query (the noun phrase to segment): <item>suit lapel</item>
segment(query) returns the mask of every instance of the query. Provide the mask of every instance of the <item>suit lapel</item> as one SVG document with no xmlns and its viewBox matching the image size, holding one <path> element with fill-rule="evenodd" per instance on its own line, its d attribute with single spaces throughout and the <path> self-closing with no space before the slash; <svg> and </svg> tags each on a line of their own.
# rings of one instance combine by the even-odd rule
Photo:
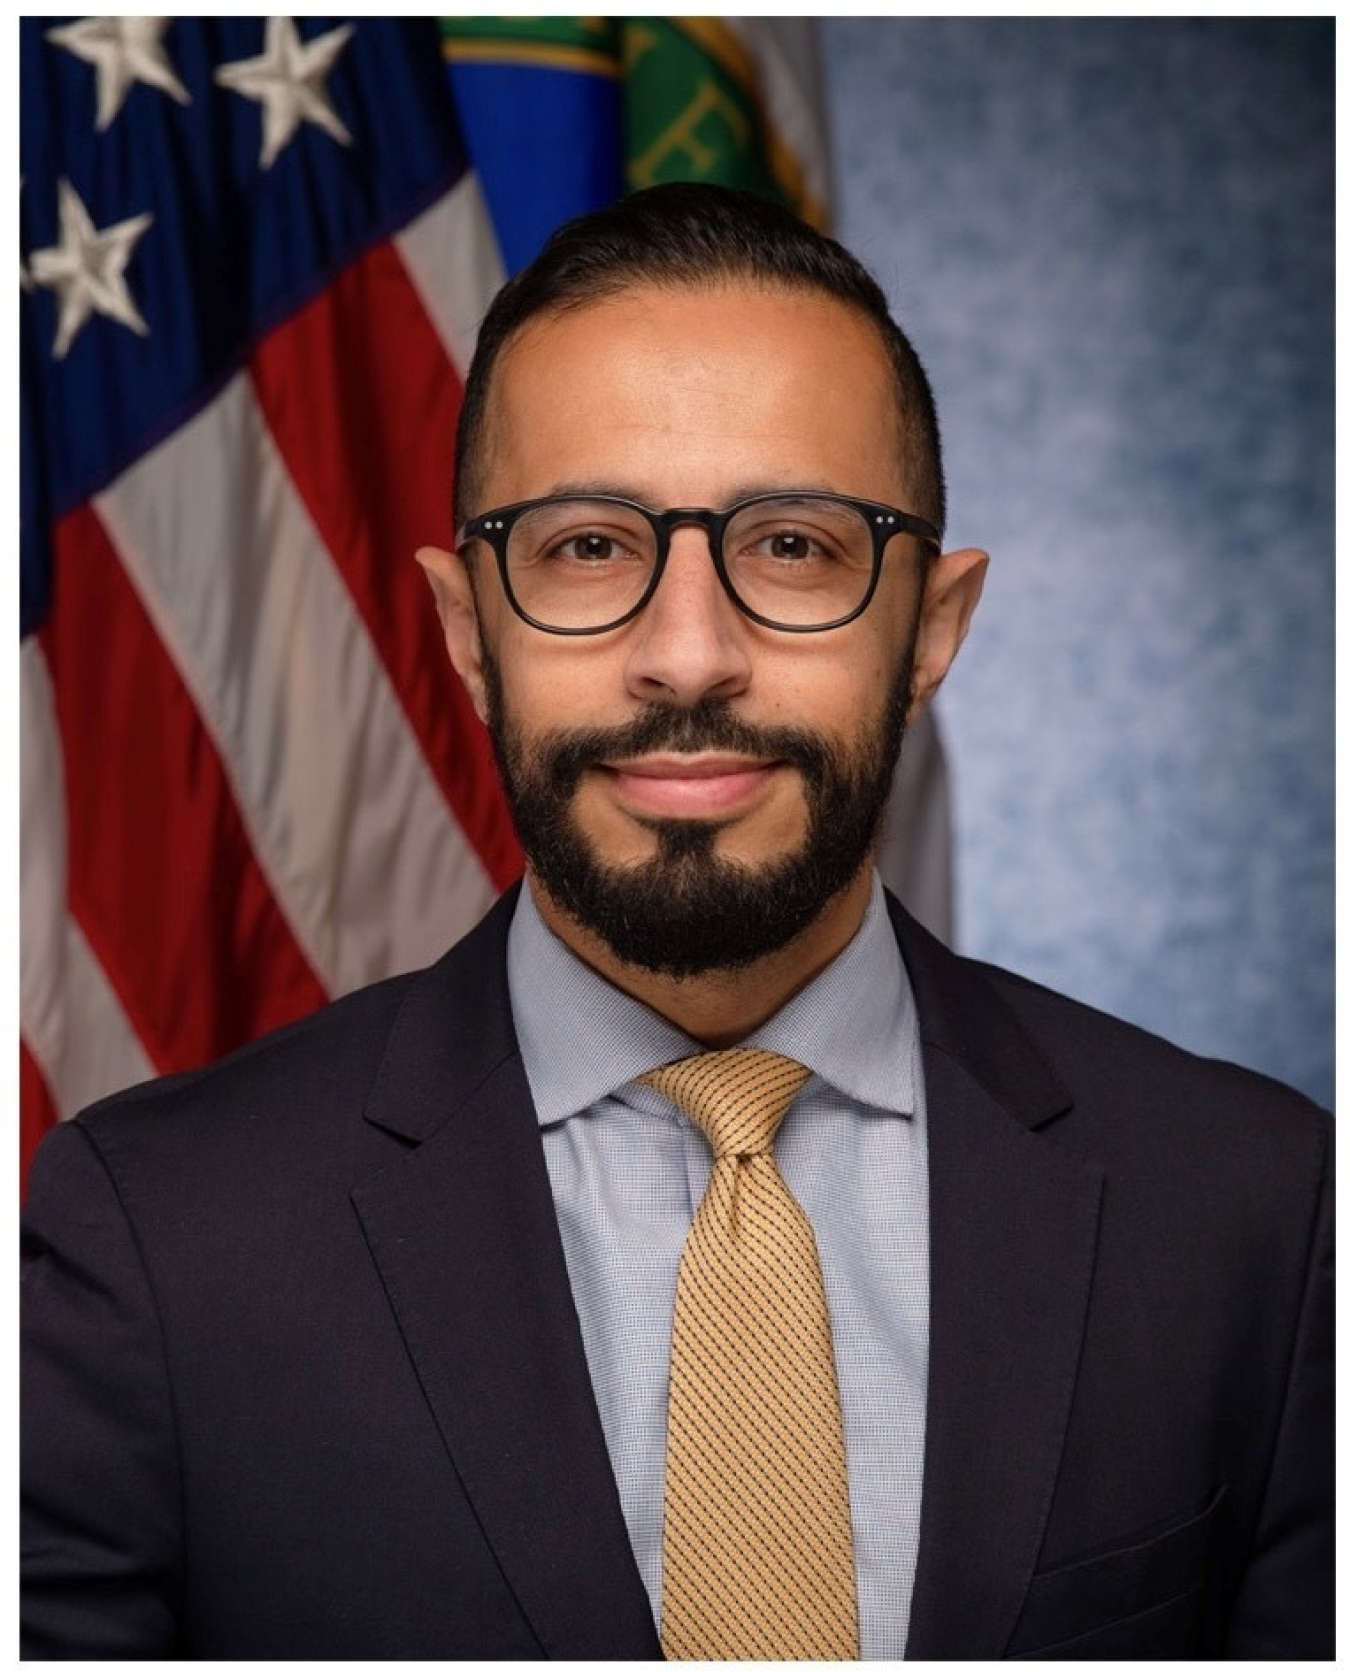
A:
<svg viewBox="0 0 1350 1672">
<path fill-rule="evenodd" d="M 393 1033 L 366 1118 L 416 1145 L 352 1193 L 413 1364 L 460 1479 L 545 1657 L 579 1659 L 660 1657 L 650 1608 L 633 1559 L 589 1378 L 534 1111 L 510 1024 L 504 951 L 513 895 L 453 952 L 413 985 Z"/>
<path fill-rule="evenodd" d="M 1073 1391 L 1092 1275 L 1101 1184 L 1100 1172 L 1037 1130 L 1068 1107 L 1068 1095 L 989 982 L 897 913 L 897 924 L 921 1019 L 929 1124 L 931 1279 L 928 1405 L 919 1551 L 906 1658 L 996 1659 L 1006 1648 L 1036 1563 L 1057 1474 Z"/>
</svg>

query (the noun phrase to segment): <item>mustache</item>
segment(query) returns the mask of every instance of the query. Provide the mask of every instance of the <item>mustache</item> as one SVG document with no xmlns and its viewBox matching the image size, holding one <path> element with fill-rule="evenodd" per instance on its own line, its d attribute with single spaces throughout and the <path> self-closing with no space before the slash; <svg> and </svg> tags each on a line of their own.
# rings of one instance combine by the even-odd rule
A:
<svg viewBox="0 0 1350 1672">
<path fill-rule="evenodd" d="M 676 753 L 720 751 L 791 764 L 814 786 L 823 781 L 829 762 L 829 749 L 814 733 L 788 726 L 755 726 L 733 713 L 725 702 L 705 699 L 690 707 L 681 709 L 659 704 L 646 705 L 632 720 L 616 727 L 553 731 L 538 739 L 530 751 L 537 764 L 543 767 L 556 788 L 570 794 L 584 772 L 609 762 L 659 750 Z"/>
</svg>

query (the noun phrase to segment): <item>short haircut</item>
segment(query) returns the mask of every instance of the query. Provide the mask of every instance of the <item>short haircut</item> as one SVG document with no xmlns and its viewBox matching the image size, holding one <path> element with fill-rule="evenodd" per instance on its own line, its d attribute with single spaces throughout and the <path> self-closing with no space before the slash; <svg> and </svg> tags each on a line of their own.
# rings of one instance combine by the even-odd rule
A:
<svg viewBox="0 0 1350 1672">
<path fill-rule="evenodd" d="M 869 319 L 876 327 L 891 364 L 898 415 L 898 448 L 913 502 L 906 508 L 944 529 L 945 493 L 936 410 L 928 378 L 912 345 L 891 316 L 883 291 L 854 255 L 766 197 L 707 183 L 670 183 L 637 192 L 604 209 L 570 220 L 553 233 L 536 259 L 499 290 L 482 323 L 466 387 L 457 436 L 454 470 L 454 514 L 456 527 L 487 508 L 477 504 L 492 376 L 503 350 L 531 319 L 576 309 L 638 287 L 707 288 L 738 281 L 786 291 L 814 291 L 837 299 Z"/>
</svg>

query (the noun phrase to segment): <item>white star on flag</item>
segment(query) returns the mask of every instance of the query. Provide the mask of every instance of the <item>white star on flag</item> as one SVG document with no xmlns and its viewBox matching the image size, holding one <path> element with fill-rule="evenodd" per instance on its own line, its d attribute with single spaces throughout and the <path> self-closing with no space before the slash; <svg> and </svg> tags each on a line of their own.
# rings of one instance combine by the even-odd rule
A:
<svg viewBox="0 0 1350 1672">
<path fill-rule="evenodd" d="M 303 44 L 293 21 L 288 18 L 271 18 L 267 20 L 264 50 L 260 56 L 223 66 L 214 73 L 216 82 L 263 105 L 263 140 L 259 166 L 266 170 L 293 136 L 303 120 L 315 124 L 343 145 L 353 142 L 332 104 L 323 83 L 354 29 L 347 23 Z"/>
<path fill-rule="evenodd" d="M 60 234 L 58 244 L 32 252 L 29 271 L 34 282 L 55 291 L 59 310 L 57 333 L 53 351 L 56 359 L 63 359 L 76 336 L 94 312 L 109 317 L 145 337 L 150 332 L 128 289 L 124 273 L 136 245 L 154 219 L 146 212 L 100 231 L 95 228 L 79 195 L 66 179 L 60 180 L 58 206 Z"/>
<path fill-rule="evenodd" d="M 132 86 L 140 81 L 172 96 L 181 106 L 191 103 L 190 96 L 176 74 L 160 41 L 171 20 L 164 18 L 118 17 L 85 19 L 47 31 L 47 39 L 95 66 L 97 73 L 97 102 L 96 131 L 105 131 L 119 112 Z"/>
</svg>

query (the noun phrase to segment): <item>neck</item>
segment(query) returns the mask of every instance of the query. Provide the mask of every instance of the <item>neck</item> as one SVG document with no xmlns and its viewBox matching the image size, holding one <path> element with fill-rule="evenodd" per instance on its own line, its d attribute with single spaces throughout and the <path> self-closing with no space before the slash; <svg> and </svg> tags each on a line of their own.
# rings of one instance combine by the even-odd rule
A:
<svg viewBox="0 0 1350 1672">
<path fill-rule="evenodd" d="M 531 873 L 527 881 L 543 921 L 575 954 L 617 988 L 645 1004 L 695 1040 L 713 1049 L 737 1045 L 778 1011 L 838 955 L 859 930 L 870 896 L 872 867 L 868 864 L 790 944 L 742 968 L 712 970 L 698 975 L 674 977 L 619 960 L 603 940 L 559 906 Z"/>
</svg>

